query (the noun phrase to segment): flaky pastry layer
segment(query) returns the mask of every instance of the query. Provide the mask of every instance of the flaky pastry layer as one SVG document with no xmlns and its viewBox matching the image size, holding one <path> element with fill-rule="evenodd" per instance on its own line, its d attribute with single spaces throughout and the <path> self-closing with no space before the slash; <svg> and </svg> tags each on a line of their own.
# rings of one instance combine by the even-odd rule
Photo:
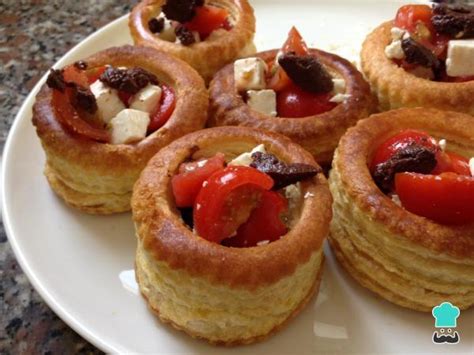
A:
<svg viewBox="0 0 474 355">
<path fill-rule="evenodd" d="M 248 248 L 231 248 L 207 241 L 193 233 L 183 221 L 174 203 L 170 186 L 170 180 L 182 162 L 192 158 L 210 157 L 219 152 L 224 153 L 229 160 L 259 144 L 264 144 L 267 150 L 286 162 L 315 163 L 311 155 L 285 137 L 267 132 L 243 127 L 220 127 L 195 132 L 174 142 L 152 158 L 135 185 L 132 201 L 132 210 L 139 242 L 136 265 L 137 273 L 142 292 L 161 317 L 191 334 L 208 340 L 213 343 L 231 344 L 246 343 L 259 340 L 282 324 L 305 302 L 316 282 L 322 259 L 322 243 L 328 231 L 331 217 L 331 198 L 326 181 L 322 173 L 307 181 L 301 182 L 302 198 L 298 219 L 291 230 L 279 240 L 266 245 Z M 268 304 L 270 295 L 276 301 L 266 305 L 261 298 L 265 296 Z M 256 320 L 252 313 L 262 315 L 262 319 Z M 179 308 L 173 302 L 180 302 Z"/>
<path fill-rule="evenodd" d="M 389 301 L 405 307 L 421 311 L 429 311 L 443 301 L 449 301 L 463 309 L 474 305 L 474 225 L 456 226 L 443 225 L 411 213 L 396 204 L 379 190 L 372 180 L 368 166 L 376 148 L 385 140 L 399 131 L 409 128 L 426 131 L 438 139 L 445 138 L 448 142 L 448 150 L 468 156 L 474 155 L 474 127 L 468 125 L 472 118 L 464 114 L 419 108 L 397 110 L 375 115 L 361 121 L 344 135 L 336 151 L 329 182 L 334 201 L 330 237 L 330 243 L 339 261 L 357 281 Z"/>
<path fill-rule="evenodd" d="M 72 133 L 61 125 L 51 104 L 52 90 L 44 84 L 37 96 L 33 111 L 33 122 L 46 154 L 46 175 L 54 191 L 70 205 L 85 212 L 99 214 L 107 214 L 130 210 L 130 198 L 134 182 L 149 159 L 161 148 L 179 137 L 203 127 L 207 118 L 208 97 L 202 78 L 184 62 L 169 55 L 150 48 L 127 46 L 106 49 L 86 59 L 89 68 L 99 67 L 108 64 L 115 66 L 141 67 L 155 74 L 161 82 L 174 88 L 176 96 L 176 106 L 168 122 L 161 128 L 137 143 L 116 145 L 100 143 L 80 137 Z"/>
<path fill-rule="evenodd" d="M 247 0 L 210 0 L 208 4 L 227 9 L 230 15 L 233 28 L 229 32 L 223 29 L 215 31 L 204 41 L 188 46 L 184 46 L 180 44 L 163 40 L 149 31 L 148 24 L 150 19 L 160 14 L 164 0 L 143 0 L 133 8 L 129 18 L 129 28 L 135 44 L 142 46 L 148 46 L 162 50 L 184 60 L 199 72 L 206 82 L 210 81 L 213 75 L 221 68 L 235 59 L 253 54 L 256 50 L 253 41 L 255 30 L 255 19 L 253 9 Z"/>
<path fill-rule="evenodd" d="M 286 135 L 311 153 L 319 163 L 325 165 L 330 164 L 334 150 L 340 138 L 348 128 L 354 125 L 358 120 L 367 117 L 376 110 L 376 100 L 371 94 L 369 86 L 360 73 L 350 62 L 338 56 L 311 48 L 311 54 L 318 58 L 336 77 L 343 78 L 346 82 L 346 92 L 350 97 L 330 111 L 318 115 L 301 118 L 272 117 L 254 110 L 246 104 L 242 97 L 235 89 L 233 64 L 228 65 L 217 73 L 210 85 L 210 114 L 208 126 L 220 126 L 233 125 L 244 126 L 262 129 Z M 256 54 L 267 62 L 274 60 L 277 53 L 277 49 Z"/>
<path fill-rule="evenodd" d="M 367 36 L 363 44 L 361 54 L 361 67 L 373 90 L 377 96 L 382 110 L 388 110 L 403 107 L 425 107 L 474 114 L 474 81 L 456 83 L 431 81 L 417 77 L 401 68 L 385 55 L 384 49 L 392 40 L 390 31 L 393 26 L 393 20 L 382 24 Z"/>
</svg>

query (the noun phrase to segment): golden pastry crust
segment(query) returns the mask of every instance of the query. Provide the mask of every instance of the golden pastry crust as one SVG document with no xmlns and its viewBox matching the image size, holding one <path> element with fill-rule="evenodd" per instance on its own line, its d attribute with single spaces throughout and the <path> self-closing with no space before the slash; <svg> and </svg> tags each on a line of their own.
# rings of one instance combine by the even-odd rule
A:
<svg viewBox="0 0 474 355">
<path fill-rule="evenodd" d="M 98 53 L 86 59 L 89 69 L 109 64 L 116 66 L 139 66 L 155 74 L 160 81 L 174 88 L 176 96 L 176 106 L 172 115 L 164 126 L 137 143 L 116 145 L 100 143 L 80 137 L 70 132 L 61 125 L 51 104 L 52 90 L 44 84 L 37 96 L 33 111 L 33 121 L 47 158 L 45 173 L 54 191 L 70 205 L 89 213 L 106 214 L 126 211 L 130 209 L 130 198 L 133 185 L 148 160 L 161 148 L 179 137 L 203 127 L 207 118 L 208 97 L 203 81 L 195 71 L 185 63 L 162 52 L 143 47 L 124 46 L 111 48 Z"/>
<path fill-rule="evenodd" d="M 255 30 L 255 19 L 253 9 L 247 0 L 212 0 L 208 3 L 228 10 L 233 21 L 233 27 L 231 31 L 221 30 L 214 31 L 205 41 L 188 46 L 162 40 L 149 31 L 148 24 L 150 19 L 160 14 L 164 0 L 143 0 L 133 8 L 129 18 L 129 28 L 135 44 L 142 46 L 150 46 L 164 51 L 184 60 L 199 72 L 206 82 L 210 81 L 213 75 L 226 64 L 240 57 L 251 55 L 256 51 L 253 41 Z"/>
<path fill-rule="evenodd" d="M 314 116 L 299 118 L 272 117 L 254 110 L 248 106 L 237 91 L 234 84 L 233 64 L 230 64 L 217 73 L 210 85 L 210 114 L 208 125 L 214 126 L 237 125 L 258 128 L 283 134 L 287 136 L 310 152 L 321 165 L 329 164 L 338 141 L 345 131 L 359 120 L 366 117 L 375 111 L 376 101 L 370 92 L 370 87 L 353 65 L 346 60 L 333 54 L 311 48 L 311 54 L 318 58 L 329 70 L 346 81 L 346 92 L 350 97 L 330 111 Z M 272 50 L 256 54 L 266 62 L 274 60 L 278 50 Z"/>
<path fill-rule="evenodd" d="M 330 243 L 338 259 L 350 274 L 363 285 L 390 301 L 405 307 L 422 311 L 431 311 L 432 307 L 444 301 L 449 301 L 461 308 L 468 308 L 474 304 L 474 225 L 456 226 L 443 225 L 411 213 L 399 206 L 379 190 L 373 181 L 368 166 L 377 147 L 385 140 L 401 130 L 409 128 L 423 130 L 438 139 L 443 138 L 448 141 L 448 150 L 470 157 L 474 155 L 474 129 L 471 116 L 459 113 L 418 108 L 397 110 L 375 115 L 361 121 L 344 135 L 336 151 L 329 182 L 334 201 L 333 210 L 334 216 L 331 226 Z"/>
<path fill-rule="evenodd" d="M 409 73 L 385 56 L 385 48 L 392 40 L 390 31 L 393 26 L 393 21 L 389 21 L 382 24 L 367 36 L 363 44 L 361 54 L 361 65 L 363 72 L 377 96 L 382 110 L 386 110 L 404 107 L 426 107 L 474 114 L 474 81 L 458 83 L 439 82 L 423 79 Z"/>
<path fill-rule="evenodd" d="M 322 173 L 307 181 L 301 182 L 302 199 L 298 220 L 290 231 L 278 241 L 263 246 L 248 248 L 231 248 L 210 242 L 196 235 L 186 226 L 174 204 L 169 181 L 182 162 L 190 158 L 211 157 L 217 152 L 223 152 L 229 160 L 259 144 L 264 144 L 267 150 L 286 162 L 315 163 L 311 155 L 285 137 L 267 132 L 241 127 L 219 127 L 196 132 L 175 141 L 150 160 L 135 186 L 132 199 L 132 210 L 139 242 L 137 251 L 136 268 L 141 290 L 149 301 L 151 307 L 160 313 L 160 317 L 193 335 L 217 344 L 244 344 L 262 339 L 282 324 L 300 308 L 316 286 L 323 258 L 322 243 L 328 231 L 328 225 L 331 218 L 331 199 L 326 180 Z"/>
</svg>

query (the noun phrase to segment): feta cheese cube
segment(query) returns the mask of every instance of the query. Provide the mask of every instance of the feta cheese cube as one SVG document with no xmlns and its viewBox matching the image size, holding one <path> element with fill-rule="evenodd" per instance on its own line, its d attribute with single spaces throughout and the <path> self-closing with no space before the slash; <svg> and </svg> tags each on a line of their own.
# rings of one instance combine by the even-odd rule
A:
<svg viewBox="0 0 474 355">
<path fill-rule="evenodd" d="M 448 75 L 453 77 L 464 76 L 469 76 L 474 75 L 474 39 L 468 40 L 453 40 L 449 41 L 448 46 L 448 54 L 446 62 L 446 70 Z"/>
<path fill-rule="evenodd" d="M 120 112 L 126 108 L 126 107 L 119 97 L 117 91 L 107 86 L 101 81 L 97 79 L 90 87 L 91 92 L 92 92 L 96 99 L 98 110 L 98 115 L 100 120 L 106 124 Z"/>
<path fill-rule="evenodd" d="M 235 85 L 238 91 L 256 90 L 260 90 L 265 89 L 266 85 L 265 80 L 265 73 L 267 69 L 266 64 L 262 59 L 253 57 L 238 60 L 234 62 L 234 77 Z"/>
<path fill-rule="evenodd" d="M 251 152 L 247 152 L 240 155 L 231 161 L 228 165 L 243 166 L 250 166 L 251 162 L 253 161 L 251 157 L 253 153 L 258 152 L 266 153 L 265 145 L 261 144 L 251 150 Z"/>
<path fill-rule="evenodd" d="M 161 98 L 162 93 L 162 89 L 158 86 L 149 84 L 145 88 L 141 89 L 138 93 L 133 96 L 130 102 L 130 108 L 133 109 L 143 111 L 149 113 L 155 110 L 159 103 Z"/>
<path fill-rule="evenodd" d="M 396 41 L 397 40 L 401 40 L 405 34 L 406 32 L 406 31 L 398 27 L 392 27 L 391 30 L 391 34 L 392 40 Z"/>
<path fill-rule="evenodd" d="M 405 56 L 404 52 L 402 48 L 402 44 L 401 40 L 396 40 L 386 46 L 385 50 L 385 54 L 387 58 L 392 59 L 403 59 Z"/>
<path fill-rule="evenodd" d="M 345 93 L 346 89 L 346 82 L 344 79 L 340 78 L 333 78 L 332 80 L 334 85 L 334 89 L 333 90 L 335 94 L 341 94 Z"/>
<path fill-rule="evenodd" d="M 444 151 L 446 150 L 447 143 L 446 139 L 440 139 L 438 143 L 438 144 L 443 152 Z"/>
<path fill-rule="evenodd" d="M 149 114 L 142 111 L 131 109 L 124 109 L 115 117 L 111 120 L 109 125 L 111 133 L 111 144 L 125 144 L 135 142 L 145 138 L 150 119 Z"/>
<path fill-rule="evenodd" d="M 269 90 L 260 90 L 259 91 L 251 90 L 247 91 L 248 99 L 247 104 L 255 110 L 264 114 L 276 117 L 277 114 L 276 109 L 276 94 L 274 90 Z"/>
<path fill-rule="evenodd" d="M 156 18 L 159 19 L 163 18 L 164 20 L 164 27 L 162 31 L 158 34 L 158 37 L 163 40 L 171 42 L 175 42 L 176 40 L 175 28 L 172 24 L 172 22 L 165 17 L 164 14 L 159 14 L 161 15 Z"/>
<path fill-rule="evenodd" d="M 469 160 L 469 164 L 471 175 L 472 176 L 474 177 L 474 157 L 473 157 Z"/>
</svg>

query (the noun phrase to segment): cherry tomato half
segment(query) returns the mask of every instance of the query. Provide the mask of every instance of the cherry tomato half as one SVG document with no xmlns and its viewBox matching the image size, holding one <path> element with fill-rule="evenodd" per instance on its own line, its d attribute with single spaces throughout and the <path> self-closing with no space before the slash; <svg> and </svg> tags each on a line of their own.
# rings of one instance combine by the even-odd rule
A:
<svg viewBox="0 0 474 355">
<path fill-rule="evenodd" d="M 148 133 L 152 133 L 164 125 L 165 125 L 168 120 L 171 116 L 175 108 L 176 104 L 176 98 L 174 90 L 170 87 L 166 85 L 162 84 L 162 94 L 159 105 L 155 113 L 151 115 L 151 119 L 148 128 Z"/>
<path fill-rule="evenodd" d="M 277 108 L 278 116 L 282 117 L 297 118 L 305 117 L 320 114 L 328 111 L 337 106 L 338 103 L 330 102 L 332 95 L 331 93 L 316 94 L 307 92 L 292 83 L 287 88 L 277 93 Z"/>
<path fill-rule="evenodd" d="M 444 224 L 465 224 L 474 222 L 474 209 L 471 202 L 474 201 L 474 178 L 465 176 L 461 176 L 454 173 L 444 173 L 440 175 L 427 175 L 412 173 L 400 173 L 395 175 L 395 189 L 404 208 L 413 213 L 430 219 L 436 222 Z"/>
<path fill-rule="evenodd" d="M 247 221 L 253 209 L 258 205 L 263 191 L 272 189 L 273 184 L 273 180 L 267 175 L 253 168 L 244 166 L 230 166 L 213 174 L 206 182 L 201 189 L 195 201 L 193 212 L 193 217 L 197 234 L 207 240 L 219 243 L 224 239 L 231 237 L 237 230 L 240 225 Z"/>
<path fill-rule="evenodd" d="M 225 160 L 223 153 L 217 153 L 214 157 L 196 162 L 184 163 L 179 167 L 179 174 L 174 175 L 171 182 L 172 184 L 172 188 L 177 207 L 192 207 L 198 194 L 201 189 L 203 184 L 211 175 L 217 171 L 224 169 Z"/>
<path fill-rule="evenodd" d="M 468 159 L 453 152 L 444 152 L 440 151 L 437 155 L 437 165 L 432 172 L 433 175 L 438 175 L 445 172 L 453 172 L 459 175 L 471 176 L 470 170 L 469 163 Z"/>
<path fill-rule="evenodd" d="M 185 27 L 192 31 L 197 31 L 203 41 L 206 38 L 214 31 L 220 28 L 225 28 L 226 24 L 229 14 L 227 10 L 223 8 L 212 6 L 204 6 L 200 7 L 196 7 L 195 11 L 195 15 L 190 22 L 185 23 Z"/>
<path fill-rule="evenodd" d="M 281 214 L 287 210 L 288 206 L 288 201 L 278 193 L 274 191 L 264 191 L 259 204 L 252 212 L 248 220 L 237 229 L 237 236 L 223 240 L 223 245 L 234 247 L 247 247 L 256 246 L 259 242 L 264 241 L 272 242 L 278 239 L 288 231 L 281 219 Z"/>
<path fill-rule="evenodd" d="M 426 26 L 430 31 L 432 33 L 434 33 L 433 28 L 431 21 L 432 15 L 432 10 L 430 6 L 426 5 L 406 5 L 401 7 L 398 11 L 394 22 L 395 26 L 404 29 L 413 34 L 415 34 L 417 30 L 417 26 L 420 22 Z"/>
</svg>

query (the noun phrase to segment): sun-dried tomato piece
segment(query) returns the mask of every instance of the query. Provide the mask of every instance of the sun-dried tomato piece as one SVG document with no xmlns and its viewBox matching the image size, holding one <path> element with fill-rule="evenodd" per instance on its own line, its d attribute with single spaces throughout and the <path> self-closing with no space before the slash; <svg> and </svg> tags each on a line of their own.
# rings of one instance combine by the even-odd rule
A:
<svg viewBox="0 0 474 355">
<path fill-rule="evenodd" d="M 448 35 L 455 38 L 468 38 L 474 36 L 474 6 L 462 5 L 439 4 L 434 6 L 433 11 L 432 24 L 438 33 Z"/>
<path fill-rule="evenodd" d="M 51 88 L 52 89 L 58 90 L 63 93 L 66 87 L 66 82 L 65 82 L 62 69 L 57 70 L 55 69 L 51 69 L 46 81 L 47 86 Z"/>
<path fill-rule="evenodd" d="M 432 149 L 416 143 L 412 143 L 397 152 L 388 160 L 375 166 L 373 177 L 375 184 L 384 192 L 390 192 L 393 187 L 394 178 L 396 173 L 407 172 L 412 172 L 426 174 L 430 174 L 437 165 L 436 154 Z"/>
<path fill-rule="evenodd" d="M 294 83 L 301 88 L 306 91 L 314 93 L 326 93 L 332 91 L 334 86 L 331 75 L 328 72 L 319 61 L 314 57 L 309 55 L 299 56 L 294 53 L 288 53 L 279 57 L 278 62 Z"/>
<path fill-rule="evenodd" d="M 196 42 L 196 40 L 193 33 L 188 29 L 184 26 L 180 25 L 175 29 L 175 33 L 182 45 L 187 46 L 188 46 Z"/>
<path fill-rule="evenodd" d="M 321 171 L 321 169 L 311 165 L 298 163 L 287 164 L 279 160 L 275 155 L 261 152 L 256 152 L 251 155 L 253 161 L 250 166 L 259 170 L 270 176 L 274 181 L 273 189 L 277 190 L 300 181 L 314 176 Z"/>
<path fill-rule="evenodd" d="M 158 84 L 158 80 L 156 76 L 142 68 L 137 67 L 125 69 L 121 69 L 112 67 L 108 67 L 99 79 L 108 86 L 117 90 L 126 92 L 131 94 L 135 94 L 150 83 L 156 85 Z"/>
<path fill-rule="evenodd" d="M 195 13 L 195 7 L 204 5 L 204 0 L 167 0 L 165 4 L 162 6 L 162 10 L 165 15 L 167 19 L 177 21 L 181 23 L 188 22 L 194 17 Z"/>
</svg>

